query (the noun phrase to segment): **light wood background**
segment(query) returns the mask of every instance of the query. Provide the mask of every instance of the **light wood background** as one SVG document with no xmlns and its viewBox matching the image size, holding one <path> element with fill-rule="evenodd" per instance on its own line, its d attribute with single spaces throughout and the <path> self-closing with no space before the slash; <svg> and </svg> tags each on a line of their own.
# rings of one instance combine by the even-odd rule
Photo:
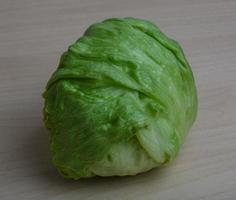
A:
<svg viewBox="0 0 236 200">
<path fill-rule="evenodd" d="M 55 200 L 93 200 L 108 200 L 112 199 L 127 200 L 236 200 L 236 194 L 236 0 L 111 0 L 0 0 L 0 200 L 40 200 L 44 199 Z M 199 112 L 197 121 L 189 134 L 177 159 L 169 165 L 135 177 L 113 178 L 95 178 L 86 180 L 74 181 L 66 180 L 60 177 L 50 163 L 50 157 L 47 144 L 47 133 L 42 123 L 42 101 L 41 94 L 50 75 L 56 69 L 61 53 L 66 50 L 68 45 L 75 41 L 91 23 L 97 22 L 110 17 L 124 17 L 131 16 L 148 19 L 154 22 L 168 35 L 179 41 L 182 45 L 195 75 L 199 97 Z"/>
</svg>

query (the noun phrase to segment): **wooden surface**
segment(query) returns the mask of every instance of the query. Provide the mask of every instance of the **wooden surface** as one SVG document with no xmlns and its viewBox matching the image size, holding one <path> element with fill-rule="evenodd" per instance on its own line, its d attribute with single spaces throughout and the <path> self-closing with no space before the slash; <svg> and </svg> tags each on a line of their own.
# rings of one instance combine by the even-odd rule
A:
<svg viewBox="0 0 236 200">
<path fill-rule="evenodd" d="M 27 200 L 40 200 L 44 199 L 55 200 L 72 200 L 85 199 L 108 200 L 112 199 L 129 200 L 236 200 L 236 194 L 236 0 L 230 0 L 127 0 L 43 0 L 0 0 L 0 7 L 0 200 L 7 200 L 22 199 Z M 42 123 L 42 101 L 41 94 L 50 75 L 56 69 L 61 53 L 66 50 L 68 45 L 76 40 L 90 24 L 111 17 L 124 17 L 131 16 L 152 20 L 168 35 L 179 41 L 182 45 L 195 74 L 199 95 L 199 114 L 196 122 L 185 142 L 177 159 L 170 165 L 134 177 L 114 178 L 95 178 L 86 180 L 74 181 L 66 180 L 60 177 L 50 163 L 50 157 L 47 144 L 47 133 Z"/>
</svg>

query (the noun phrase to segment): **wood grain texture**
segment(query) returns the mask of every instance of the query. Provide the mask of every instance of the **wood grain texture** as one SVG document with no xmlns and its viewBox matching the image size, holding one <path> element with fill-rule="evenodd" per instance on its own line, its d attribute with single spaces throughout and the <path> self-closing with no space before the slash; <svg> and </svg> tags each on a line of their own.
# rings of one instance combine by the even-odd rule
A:
<svg viewBox="0 0 236 200">
<path fill-rule="evenodd" d="M 125 200 L 235 200 L 236 196 L 236 0 L 116 0 L 41 0 L 0 0 L 0 7 L 0 200 L 7 200 L 21 199 L 28 200 L 40 200 L 44 199 L 55 200 L 73 199 L 100 200 L 120 199 Z M 199 117 L 186 140 L 180 153 L 175 161 L 169 165 L 134 177 L 114 178 L 98 178 L 76 181 L 65 180 L 59 176 L 51 164 L 47 143 L 47 133 L 42 123 L 42 101 L 41 94 L 48 79 L 57 66 L 61 53 L 66 50 L 68 45 L 77 39 L 90 24 L 111 17 L 131 16 L 148 19 L 156 23 L 166 33 L 181 43 L 195 75 L 199 96 Z"/>
</svg>

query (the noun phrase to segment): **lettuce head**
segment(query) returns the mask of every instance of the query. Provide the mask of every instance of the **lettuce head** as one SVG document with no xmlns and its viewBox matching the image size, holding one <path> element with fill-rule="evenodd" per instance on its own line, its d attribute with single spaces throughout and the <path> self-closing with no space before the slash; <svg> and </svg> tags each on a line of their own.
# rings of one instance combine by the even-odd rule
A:
<svg viewBox="0 0 236 200">
<path fill-rule="evenodd" d="M 65 177 L 75 179 L 94 176 L 133 175 L 146 171 L 170 161 L 175 157 L 187 133 L 195 120 L 197 111 L 197 95 L 193 75 L 189 65 L 179 44 L 162 33 L 158 27 L 149 21 L 132 18 L 112 18 L 92 25 L 86 30 L 83 36 L 70 46 L 62 56 L 58 67 L 49 80 L 43 95 L 45 100 L 44 111 L 44 122 L 49 131 L 50 145 L 53 163 L 61 174 Z"/>
</svg>

